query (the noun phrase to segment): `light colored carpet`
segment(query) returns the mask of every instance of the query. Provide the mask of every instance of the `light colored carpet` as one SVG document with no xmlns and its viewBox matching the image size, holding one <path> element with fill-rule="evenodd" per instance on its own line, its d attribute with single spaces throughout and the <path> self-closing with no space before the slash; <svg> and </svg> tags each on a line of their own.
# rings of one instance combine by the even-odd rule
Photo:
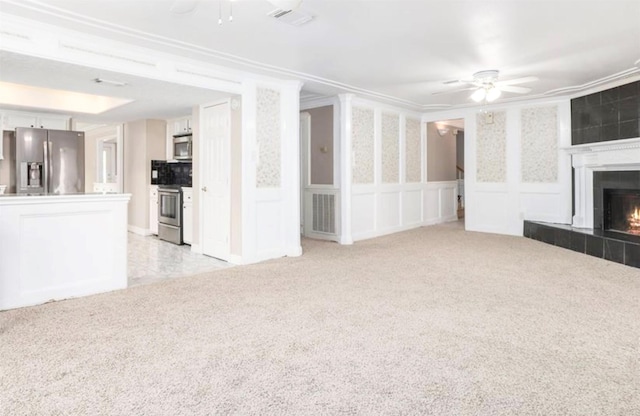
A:
<svg viewBox="0 0 640 416">
<path fill-rule="evenodd" d="M 304 256 L 231 269 L 111 293 L 0 313 L 0 413 L 4 415 L 117 415 L 304 414 L 503 415 L 640 415 L 640 271 L 527 239 L 468 232 L 450 224 L 423 228 L 346 246 L 328 242 L 304 241 Z"/>
</svg>

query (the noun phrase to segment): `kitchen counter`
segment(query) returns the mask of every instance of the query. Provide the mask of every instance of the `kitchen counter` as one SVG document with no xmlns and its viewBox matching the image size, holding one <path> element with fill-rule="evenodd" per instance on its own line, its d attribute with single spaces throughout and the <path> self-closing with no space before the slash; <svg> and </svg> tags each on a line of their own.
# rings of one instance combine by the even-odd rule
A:
<svg viewBox="0 0 640 416">
<path fill-rule="evenodd" d="M 22 195 L 12 194 L 0 195 L 0 310 L 40 304 L 52 300 L 58 300 L 125 288 L 127 284 L 127 206 L 131 194 L 86 193 L 61 195 Z"/>
</svg>

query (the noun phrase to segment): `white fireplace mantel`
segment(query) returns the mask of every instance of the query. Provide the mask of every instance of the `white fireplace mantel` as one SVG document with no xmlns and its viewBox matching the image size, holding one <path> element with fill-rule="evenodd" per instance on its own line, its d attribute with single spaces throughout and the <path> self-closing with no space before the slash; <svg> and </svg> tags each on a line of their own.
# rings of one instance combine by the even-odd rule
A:
<svg viewBox="0 0 640 416">
<path fill-rule="evenodd" d="M 640 170 L 640 138 L 627 139 L 571 146 L 563 149 L 572 156 L 572 165 L 575 171 L 574 188 L 575 214 L 571 225 L 581 228 L 593 228 L 594 220 L 593 215 L 593 171 L 618 171 Z"/>
</svg>

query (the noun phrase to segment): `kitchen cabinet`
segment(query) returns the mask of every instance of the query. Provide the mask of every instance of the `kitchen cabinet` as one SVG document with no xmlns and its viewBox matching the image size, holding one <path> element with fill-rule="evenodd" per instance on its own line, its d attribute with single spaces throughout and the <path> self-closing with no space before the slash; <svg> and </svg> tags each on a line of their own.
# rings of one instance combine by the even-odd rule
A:
<svg viewBox="0 0 640 416">
<path fill-rule="evenodd" d="M 4 111 L 2 115 L 2 130 L 13 130 L 18 127 L 26 127 L 41 128 L 59 130 L 68 130 L 70 117 L 56 115 L 33 113 L 8 111 Z"/>
<path fill-rule="evenodd" d="M 158 185 L 151 185 L 149 192 L 149 230 L 151 234 L 158 235 Z"/>
<path fill-rule="evenodd" d="M 191 119 L 192 118 L 188 117 L 187 118 L 183 118 L 178 120 L 174 123 L 174 134 L 190 133 L 192 131 L 191 126 Z"/>
<path fill-rule="evenodd" d="M 192 188 L 188 187 L 182 187 L 183 197 L 183 206 L 182 211 L 183 225 L 183 242 L 190 245 L 192 244 L 193 226 L 193 195 Z"/>
</svg>

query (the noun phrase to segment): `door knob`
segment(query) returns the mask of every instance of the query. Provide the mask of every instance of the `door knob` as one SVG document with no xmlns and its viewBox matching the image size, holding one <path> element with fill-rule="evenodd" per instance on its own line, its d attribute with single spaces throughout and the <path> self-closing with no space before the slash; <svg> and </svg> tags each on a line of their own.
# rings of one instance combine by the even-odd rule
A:
<svg viewBox="0 0 640 416">
<path fill-rule="evenodd" d="M 202 191 L 206 192 L 207 191 L 207 187 L 205 186 L 201 188 L 202 190 Z"/>
</svg>

